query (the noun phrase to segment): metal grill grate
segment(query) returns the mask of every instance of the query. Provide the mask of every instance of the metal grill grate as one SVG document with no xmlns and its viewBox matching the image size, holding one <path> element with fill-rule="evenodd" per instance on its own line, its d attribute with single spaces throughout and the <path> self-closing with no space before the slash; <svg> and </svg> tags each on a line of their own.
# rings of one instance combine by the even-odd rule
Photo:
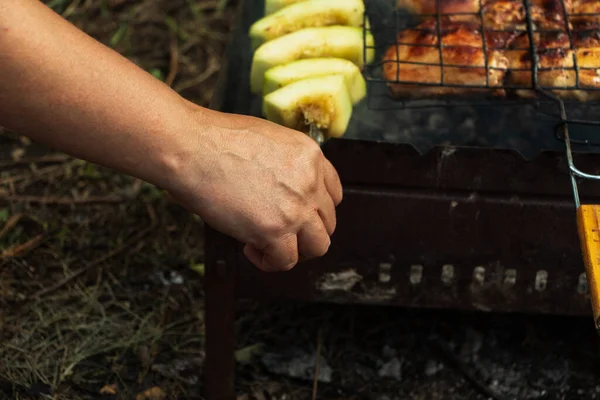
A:
<svg viewBox="0 0 600 400">
<path fill-rule="evenodd" d="M 600 147 L 599 131 L 600 125 L 600 15 L 600 0 L 539 0 L 534 4 L 529 0 L 476 0 L 479 8 L 474 12 L 443 12 L 439 4 L 461 0 L 422 0 L 419 4 L 434 2 L 434 13 L 408 13 L 398 5 L 402 0 L 387 0 L 387 12 L 373 5 L 383 3 L 369 2 L 365 14 L 364 58 L 370 50 L 375 52 L 374 62 L 366 65 L 364 73 L 367 81 L 369 105 L 389 109 L 468 106 L 489 106 L 494 107 L 534 103 L 540 112 L 544 112 L 544 103 L 553 112 L 545 112 L 556 117 L 556 138 L 564 141 L 576 206 L 580 205 L 577 183 L 577 178 L 600 180 L 600 176 L 583 172 L 574 165 L 572 151 L 574 144 L 589 148 Z M 486 22 L 493 6 L 502 2 L 517 7 L 523 17 L 515 24 L 507 23 L 503 30 Z M 448 45 L 443 43 L 446 33 L 465 25 L 481 37 L 480 47 L 463 43 Z M 478 65 L 445 62 L 445 50 L 453 48 L 482 55 L 483 63 Z M 436 51 L 438 60 L 434 62 L 416 61 L 401 55 L 400 48 L 409 49 L 418 48 Z M 484 73 L 485 81 L 480 83 L 464 82 L 449 82 L 448 73 L 454 68 L 464 74 L 477 70 Z M 404 32 L 425 32 L 420 38 L 428 36 L 429 43 L 397 41 Z M 418 81 L 423 75 L 414 66 L 439 70 L 439 76 L 435 82 Z M 489 53 L 498 51 L 509 63 L 502 67 L 489 66 Z M 593 130 L 592 138 L 578 139 L 571 132 L 586 126 Z M 543 43 L 545 35 L 549 38 L 562 38 L 563 46 L 539 46 L 535 43 Z M 547 85 L 544 81 L 567 77 L 572 79 L 573 84 Z M 503 76 L 495 86 L 490 83 L 491 71 L 501 71 Z M 404 96 L 391 94 L 395 85 L 411 89 Z M 529 64 L 526 68 L 515 68 L 509 56 L 520 56 L 517 60 Z M 514 84 L 513 78 L 524 72 L 529 76 L 526 83 Z M 559 65 L 544 66 L 544 56 L 557 57 Z M 499 41 L 500 46 L 490 47 L 488 38 L 494 35 L 503 35 Z M 554 6 L 554 19 L 546 20 L 546 10 L 541 5 Z M 586 115 L 580 119 L 569 119 L 568 104 L 574 104 L 572 115 Z M 578 9 L 571 2 L 598 12 L 570 12 Z M 376 46 L 368 46 L 367 33 L 373 34 Z M 392 65 L 394 76 L 385 76 L 386 65 Z M 528 41 L 525 47 L 514 47 L 515 42 L 523 41 L 524 36 Z M 598 65 L 589 65 L 589 60 L 582 62 L 589 55 Z M 577 46 L 587 40 L 595 46 Z M 413 73 L 412 79 L 404 79 L 403 73 Z M 390 101 L 384 102 L 374 97 L 383 95 Z M 456 88 L 461 90 L 444 92 L 443 88 Z M 424 90 L 424 88 L 438 88 L 437 92 Z M 390 47 L 395 51 L 390 58 Z M 391 60 L 384 60 L 386 53 Z M 385 14 L 393 16 L 386 20 Z"/>
<path fill-rule="evenodd" d="M 458 101 L 465 101 L 459 96 L 445 96 L 440 89 L 436 95 L 426 95 L 424 88 L 461 88 L 461 96 L 469 96 L 472 104 L 473 97 L 493 97 L 498 100 L 497 90 L 504 92 L 500 99 L 504 104 L 519 104 L 534 97 L 538 101 L 549 101 L 548 96 L 539 96 L 540 91 L 552 91 L 564 101 L 580 101 L 582 96 L 594 100 L 600 99 L 600 75 L 596 74 L 600 66 L 600 2 L 588 2 L 597 4 L 597 13 L 571 13 L 569 3 L 565 4 L 565 0 L 547 0 L 546 5 L 554 3 L 554 14 L 546 21 L 546 10 L 528 0 L 519 1 L 499 0 L 477 0 L 478 10 L 471 12 L 446 13 L 440 9 L 440 2 L 449 3 L 456 0 L 426 0 L 420 3 L 435 2 L 435 13 L 411 14 L 398 5 L 396 0 L 386 0 L 390 18 L 381 15 L 381 4 L 374 6 L 375 2 L 370 2 L 365 13 L 365 38 L 369 31 L 375 38 L 375 46 L 364 43 L 365 59 L 368 51 L 375 51 L 375 61 L 365 66 L 365 77 L 370 87 L 370 96 L 381 91 L 373 90 L 374 84 L 384 84 L 390 93 L 390 87 L 411 88 L 413 92 L 408 96 L 396 96 L 396 107 L 405 107 L 408 99 L 430 99 L 451 98 Z M 476 30 L 481 39 L 481 45 L 475 49 L 472 44 L 444 44 L 446 33 L 462 27 Z M 494 9 L 499 3 L 513 5 L 523 20 L 495 27 L 490 22 Z M 453 49 L 457 51 L 478 51 L 483 59 L 483 64 L 449 62 L 444 59 L 445 52 Z M 416 52 L 417 47 L 422 52 L 432 49 L 436 49 L 438 60 L 433 62 L 415 60 L 400 54 L 401 48 L 406 52 Z M 475 70 L 485 77 L 484 82 L 454 81 L 448 78 L 448 72 L 455 70 L 455 77 Z M 406 36 L 410 33 L 423 32 L 422 37 L 429 35 L 429 43 L 414 41 L 399 41 L 398 35 Z M 598 65 L 581 65 L 580 60 L 589 56 L 589 52 L 597 53 Z M 509 64 L 496 67 L 489 65 L 490 54 L 496 54 Z M 554 57 L 558 63 L 569 64 L 558 69 L 556 65 L 544 66 L 543 58 Z M 596 50 L 581 50 L 577 44 L 586 41 L 595 41 Z M 490 77 L 495 72 L 503 76 L 497 84 L 490 84 Z M 515 67 L 513 61 L 518 55 L 527 67 Z M 571 81 L 555 85 L 546 84 L 554 77 L 558 80 Z M 384 59 L 385 52 L 395 48 L 393 59 Z M 557 41 L 550 47 L 537 45 L 545 41 Z M 526 82 L 512 82 L 519 72 Z M 383 75 L 386 69 L 395 71 L 392 77 Z M 513 45 L 524 40 L 529 43 L 521 47 Z M 436 75 L 436 79 L 421 79 L 425 75 Z M 490 46 L 491 37 L 498 42 L 498 46 Z M 517 94 L 526 90 L 526 98 Z M 413 76 L 421 72 L 426 72 L 421 76 Z M 585 0 L 577 2 L 587 4 Z M 587 78 L 582 80 L 582 74 Z"/>
</svg>

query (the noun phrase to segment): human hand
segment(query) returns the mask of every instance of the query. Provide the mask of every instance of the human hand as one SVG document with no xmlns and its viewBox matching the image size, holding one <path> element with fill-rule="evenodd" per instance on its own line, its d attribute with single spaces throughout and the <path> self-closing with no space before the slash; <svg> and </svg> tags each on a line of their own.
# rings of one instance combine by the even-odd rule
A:
<svg viewBox="0 0 600 400">
<path fill-rule="evenodd" d="M 327 251 L 336 223 L 335 207 L 342 200 L 342 189 L 337 173 L 314 142 L 302 133 L 256 118 L 219 113 L 194 105 L 127 59 L 80 31 L 42 3 L 34 0 L 0 1 L 0 55 L 0 122 L 3 126 L 70 155 L 131 175 L 165 189 L 179 202 L 215 228 L 246 244 L 245 254 L 257 267 L 266 271 L 288 270 L 300 260 L 321 256 Z"/>
<path fill-rule="evenodd" d="M 184 184 L 170 190 L 171 195 L 185 207 L 201 216 L 212 227 L 246 244 L 244 254 L 259 269 L 271 272 L 289 270 L 302 260 L 323 256 L 330 246 L 330 238 L 336 227 L 336 207 L 342 200 L 342 187 L 336 170 L 324 156 L 319 146 L 305 134 L 258 118 L 212 112 L 202 109 L 199 125 L 205 127 L 199 139 L 191 136 L 187 154 L 181 157 L 181 166 L 185 172 L 178 176 L 185 177 Z"/>
</svg>

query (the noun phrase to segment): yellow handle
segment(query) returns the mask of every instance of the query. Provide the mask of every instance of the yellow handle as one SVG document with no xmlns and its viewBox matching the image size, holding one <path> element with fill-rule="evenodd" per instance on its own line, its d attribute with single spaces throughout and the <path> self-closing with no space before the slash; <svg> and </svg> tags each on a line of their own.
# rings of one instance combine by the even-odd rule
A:
<svg viewBox="0 0 600 400">
<path fill-rule="evenodd" d="M 580 240 L 582 248 L 585 265 L 592 308 L 595 326 L 597 330 L 600 330 L 600 205 L 581 205 L 577 211 L 577 222 Z"/>
</svg>

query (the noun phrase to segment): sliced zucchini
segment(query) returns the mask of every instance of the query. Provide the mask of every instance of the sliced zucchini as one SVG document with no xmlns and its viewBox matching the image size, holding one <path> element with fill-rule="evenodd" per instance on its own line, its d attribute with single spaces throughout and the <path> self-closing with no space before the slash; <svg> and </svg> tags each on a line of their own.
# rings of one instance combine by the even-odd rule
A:
<svg viewBox="0 0 600 400">
<path fill-rule="evenodd" d="M 263 96 L 292 83 L 304 79 L 338 74 L 344 77 L 353 106 L 366 96 L 366 83 L 359 68 L 353 63 L 345 59 L 337 58 L 314 58 L 295 61 L 290 63 L 274 67 L 266 71 L 263 89 Z"/>
<path fill-rule="evenodd" d="M 300 2 L 306 1 L 308 0 L 265 0 L 265 15 L 268 15 L 273 13 L 283 8 Z"/>
<path fill-rule="evenodd" d="M 271 93 L 264 97 L 263 106 L 263 114 L 269 120 L 292 129 L 308 133 L 311 122 L 327 137 L 341 137 L 345 133 L 353 111 L 352 104 L 343 75 L 332 75 L 324 77 L 308 78 L 294 82 Z"/>
<path fill-rule="evenodd" d="M 362 0 L 309 0 L 290 5 L 260 19 L 251 26 L 249 34 L 252 42 L 253 50 L 264 43 L 285 35 L 305 28 L 337 25 L 361 27 L 363 23 L 364 5 Z"/>
<path fill-rule="evenodd" d="M 252 61 L 250 83 L 252 93 L 260 94 L 263 87 L 265 72 L 273 67 L 301 59 L 316 58 L 341 58 L 349 60 L 362 69 L 365 63 L 371 63 L 374 57 L 374 39 L 370 32 L 363 32 L 363 28 L 343 26 L 330 26 L 326 27 L 307 28 L 285 35 L 263 44 L 255 51 Z M 367 43 L 366 60 L 363 58 L 363 40 Z"/>
</svg>

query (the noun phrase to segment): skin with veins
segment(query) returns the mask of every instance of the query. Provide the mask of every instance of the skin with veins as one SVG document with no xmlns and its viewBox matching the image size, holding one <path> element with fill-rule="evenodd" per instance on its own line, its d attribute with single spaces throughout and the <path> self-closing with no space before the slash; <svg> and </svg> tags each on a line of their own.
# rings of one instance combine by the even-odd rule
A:
<svg viewBox="0 0 600 400">
<path fill-rule="evenodd" d="M 0 92 L 0 125 L 67 154 L 134 176 L 164 189 L 190 212 L 197 214 L 211 227 L 245 244 L 244 253 L 255 266 L 265 271 L 290 270 L 301 260 L 322 256 L 327 252 L 336 224 L 336 206 L 342 201 L 342 188 L 336 171 L 315 142 L 305 134 L 259 118 L 218 112 L 193 104 L 129 60 L 85 34 L 38 0 L 0 0 Z"/>
</svg>

